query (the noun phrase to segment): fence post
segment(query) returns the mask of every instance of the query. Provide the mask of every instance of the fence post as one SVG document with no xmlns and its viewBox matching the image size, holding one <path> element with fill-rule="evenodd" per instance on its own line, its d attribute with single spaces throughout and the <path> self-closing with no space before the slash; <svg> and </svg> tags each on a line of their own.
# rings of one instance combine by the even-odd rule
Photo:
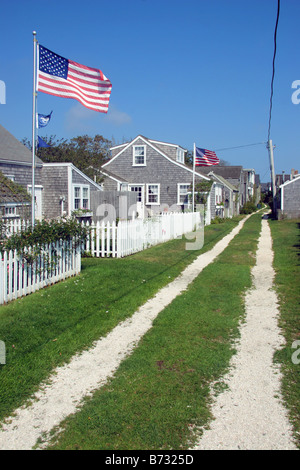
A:
<svg viewBox="0 0 300 470">
<path fill-rule="evenodd" d="M 116 223 L 114 220 L 112 223 L 112 257 L 115 257 L 116 255 Z"/>
<path fill-rule="evenodd" d="M 100 235 L 100 223 L 98 220 L 96 225 L 97 226 L 93 225 L 92 232 L 92 255 L 97 257 L 99 256 L 100 248 L 100 243 L 99 239 Z M 95 246 L 95 244 L 96 245 L 96 249 Z M 95 243 L 96 240 L 96 244 Z"/>
<path fill-rule="evenodd" d="M 118 225 L 117 226 L 117 258 L 121 258 L 122 256 L 122 239 L 123 233 L 122 235 L 123 227 L 123 222 L 119 221 Z"/>
<path fill-rule="evenodd" d="M 18 296 L 17 288 L 18 270 L 18 261 L 17 250 L 14 250 L 13 261 L 13 299 L 16 299 Z"/>
<path fill-rule="evenodd" d="M 0 252 L 0 305 L 4 303 L 4 271 L 5 273 L 4 266 L 4 258 L 3 260 L 4 255 L 5 254 Z"/>
</svg>

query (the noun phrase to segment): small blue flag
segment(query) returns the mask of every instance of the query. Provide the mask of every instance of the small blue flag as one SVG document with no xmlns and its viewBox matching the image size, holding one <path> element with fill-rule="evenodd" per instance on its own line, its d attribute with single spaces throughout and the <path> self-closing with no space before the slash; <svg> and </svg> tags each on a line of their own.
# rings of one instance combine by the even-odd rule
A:
<svg viewBox="0 0 300 470">
<path fill-rule="evenodd" d="M 42 138 L 38 136 L 38 147 L 50 147 Z"/>
<path fill-rule="evenodd" d="M 52 113 L 54 111 L 51 111 L 51 113 L 48 115 L 38 114 L 38 128 L 41 128 L 47 126 L 51 118 Z"/>
</svg>

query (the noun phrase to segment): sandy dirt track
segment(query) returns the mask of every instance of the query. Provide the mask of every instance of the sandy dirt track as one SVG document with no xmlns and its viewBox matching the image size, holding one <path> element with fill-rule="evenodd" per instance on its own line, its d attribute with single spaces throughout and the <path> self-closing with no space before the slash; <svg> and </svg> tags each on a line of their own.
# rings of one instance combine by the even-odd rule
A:
<svg viewBox="0 0 300 470">
<path fill-rule="evenodd" d="M 273 258 L 271 232 L 268 223 L 264 218 L 262 222 L 262 230 L 258 246 L 256 266 L 252 270 L 253 284 L 245 299 L 246 315 L 246 320 L 241 327 L 241 337 L 237 347 L 238 353 L 233 357 L 231 370 L 224 382 L 228 387 L 224 393 L 220 394 L 217 398 L 212 411 L 215 419 L 211 424 L 211 429 L 204 432 L 202 437 L 195 449 L 202 450 L 297 450 L 292 440 L 292 430 L 288 420 L 286 410 L 282 404 L 280 393 L 280 371 L 273 363 L 274 352 L 281 347 L 284 342 L 277 324 L 278 313 L 276 292 L 272 289 L 275 274 L 272 265 Z"/>
<path fill-rule="evenodd" d="M 270 236 L 267 230 L 267 222 L 263 221 L 263 235 L 260 242 L 254 289 L 247 297 L 247 309 L 252 312 L 248 315 L 246 325 L 242 328 L 247 331 L 242 333 L 241 346 L 244 352 L 235 357 L 236 364 L 232 366 L 237 370 L 230 383 L 237 383 L 237 391 L 234 396 L 225 394 L 221 396 L 225 403 L 219 406 L 221 411 L 216 413 L 215 425 L 220 425 L 221 431 L 213 429 L 208 438 L 204 437 L 198 448 L 207 447 L 211 449 L 223 447 L 250 448 L 261 444 L 263 434 L 267 436 L 263 442 L 265 447 L 292 448 L 290 432 L 284 410 L 274 398 L 279 386 L 279 375 L 271 365 L 273 350 L 280 345 L 279 332 L 276 327 L 276 299 L 269 289 L 272 285 L 273 273 L 271 267 Z M 132 317 L 121 323 L 105 337 L 100 339 L 89 350 L 77 355 L 66 365 L 57 369 L 36 395 L 31 403 L 16 410 L 13 417 L 7 419 L 0 431 L 0 450 L 28 450 L 34 447 L 38 439 L 42 438 L 45 447 L 50 431 L 59 425 L 62 420 L 79 409 L 85 396 L 91 395 L 94 391 L 104 385 L 117 369 L 122 361 L 133 352 L 142 336 L 151 328 L 153 320 L 173 299 L 180 295 L 208 264 L 214 261 L 241 229 L 247 218 L 245 218 L 231 233 L 218 242 L 212 250 L 201 255 L 182 272 L 180 276 L 160 291 L 137 311 Z M 239 433 L 235 431 L 232 414 L 237 418 Z M 231 437 L 225 442 L 223 435 L 232 432 Z M 271 420 L 270 426 L 264 425 Z M 259 414 L 262 419 L 256 420 Z M 263 308 L 265 313 L 260 315 Z"/>
<path fill-rule="evenodd" d="M 47 382 L 34 397 L 32 404 L 22 407 L 15 411 L 14 416 L 6 420 L 0 431 L 0 450 L 26 450 L 31 449 L 35 446 L 38 439 L 43 438 L 43 442 L 47 443 L 47 437 L 52 429 L 58 426 L 64 418 L 78 410 L 84 397 L 92 394 L 95 390 L 104 385 L 117 369 L 123 359 L 132 353 L 141 338 L 151 327 L 153 321 L 162 310 L 174 299 L 183 292 L 202 270 L 220 254 L 241 229 L 247 218 L 245 218 L 226 236 L 215 245 L 212 250 L 201 255 L 192 263 L 172 282 L 158 292 L 153 298 L 148 301 L 130 318 L 118 325 L 105 337 L 96 342 L 92 348 L 73 358 L 70 363 L 55 370 L 53 374 Z"/>
</svg>

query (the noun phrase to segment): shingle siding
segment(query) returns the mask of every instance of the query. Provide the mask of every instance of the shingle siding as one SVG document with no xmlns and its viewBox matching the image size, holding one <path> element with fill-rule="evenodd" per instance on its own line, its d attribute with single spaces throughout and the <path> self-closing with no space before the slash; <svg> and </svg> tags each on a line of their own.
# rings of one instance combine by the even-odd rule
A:
<svg viewBox="0 0 300 470">
<path fill-rule="evenodd" d="M 155 146 L 170 158 L 175 161 L 176 161 L 177 153 L 177 147 L 175 146 L 168 145 L 158 142 L 154 141 L 156 142 L 153 142 Z"/>
<path fill-rule="evenodd" d="M 24 188 L 9 179 L 5 177 L 0 170 L 0 217 L 7 218 L 12 218 L 19 217 L 23 219 L 29 219 L 31 212 L 31 197 Z M 13 213 L 6 213 L 6 208 L 13 211 Z"/>
<path fill-rule="evenodd" d="M 92 195 L 102 189 L 70 163 L 59 163 L 43 164 L 39 158 L 36 158 L 35 186 L 38 186 L 38 196 L 42 190 L 42 207 L 41 216 L 46 219 L 54 219 L 60 217 L 63 210 L 66 215 L 70 214 L 73 207 L 73 184 L 90 186 L 90 203 L 92 199 Z M 27 190 L 32 184 L 32 157 L 31 152 L 12 135 L 0 125 L 0 170 L 4 175 L 13 176 L 14 182 L 20 185 Z M 37 195 L 37 201 L 40 201 Z"/>
<path fill-rule="evenodd" d="M 45 166 L 43 169 L 43 217 L 47 219 L 53 219 L 62 216 L 61 204 L 62 204 L 60 197 L 65 197 L 64 207 L 64 211 L 68 214 L 69 209 L 68 192 L 68 168 L 63 166 L 59 166 L 57 167 L 53 166 L 49 167 Z"/>
<path fill-rule="evenodd" d="M 126 220 L 131 218 L 132 214 L 132 209 L 136 204 L 136 193 L 123 191 L 117 191 L 100 191 L 93 193 L 93 196 L 91 200 L 91 210 L 93 211 L 94 217 L 93 216 L 94 221 L 107 221 L 112 222 L 118 219 Z"/>
<path fill-rule="evenodd" d="M 32 168 L 26 165 L 5 163 L 1 162 L 0 165 L 0 171 L 5 175 L 14 175 L 14 181 L 22 186 L 26 189 L 28 185 L 32 186 Z M 40 186 L 41 182 L 41 168 L 36 168 L 35 177 L 35 184 Z"/>
<path fill-rule="evenodd" d="M 115 190 L 116 192 L 118 189 L 118 182 L 111 178 L 105 178 L 105 182 L 104 180 L 103 185 L 104 190 L 111 191 Z"/>
<path fill-rule="evenodd" d="M 149 145 L 142 139 L 138 139 L 118 156 L 105 165 L 104 171 L 106 168 L 114 174 L 126 179 L 131 184 L 145 184 L 145 190 L 147 184 L 160 184 L 160 204 L 166 204 L 170 207 L 176 205 L 178 201 L 178 184 L 192 184 L 193 175 L 191 170 L 171 161 L 159 153 L 156 149 Z M 137 166 L 133 165 L 133 146 L 146 146 L 146 166 Z M 204 180 L 199 176 L 195 178 L 195 182 Z M 165 146 L 169 150 L 173 148 L 170 146 Z M 145 193 L 145 202 L 147 205 L 146 195 Z M 181 206 L 178 206 L 178 210 L 181 210 Z M 174 146 L 175 154 L 176 157 L 176 148 Z M 157 142 L 154 146 L 158 147 Z"/>
<path fill-rule="evenodd" d="M 300 218 L 300 176 L 282 187 L 281 188 L 281 198 L 283 196 L 283 214 L 280 215 L 287 218 Z"/>
</svg>

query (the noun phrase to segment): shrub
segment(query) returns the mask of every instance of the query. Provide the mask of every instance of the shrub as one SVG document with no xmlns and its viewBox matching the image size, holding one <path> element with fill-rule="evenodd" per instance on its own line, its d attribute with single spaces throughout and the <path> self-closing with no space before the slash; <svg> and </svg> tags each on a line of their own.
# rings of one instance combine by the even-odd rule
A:
<svg viewBox="0 0 300 470">
<path fill-rule="evenodd" d="M 211 224 L 218 224 L 223 223 L 227 220 L 224 218 L 222 218 L 218 216 L 215 217 L 215 218 L 211 220 Z"/>
<path fill-rule="evenodd" d="M 59 241 L 68 241 L 73 240 L 75 246 L 81 245 L 86 240 L 88 229 L 77 222 L 78 221 L 74 218 L 59 220 L 37 222 L 34 228 L 29 227 L 3 240 L 1 244 L 1 250 L 16 250 L 18 254 L 28 261 L 33 262 L 36 257 L 42 252 L 45 245 L 54 244 Z"/>
<path fill-rule="evenodd" d="M 254 202 L 249 201 L 248 202 L 244 204 L 240 211 L 241 214 L 250 214 L 256 211 L 257 211 L 257 207 Z"/>
</svg>

